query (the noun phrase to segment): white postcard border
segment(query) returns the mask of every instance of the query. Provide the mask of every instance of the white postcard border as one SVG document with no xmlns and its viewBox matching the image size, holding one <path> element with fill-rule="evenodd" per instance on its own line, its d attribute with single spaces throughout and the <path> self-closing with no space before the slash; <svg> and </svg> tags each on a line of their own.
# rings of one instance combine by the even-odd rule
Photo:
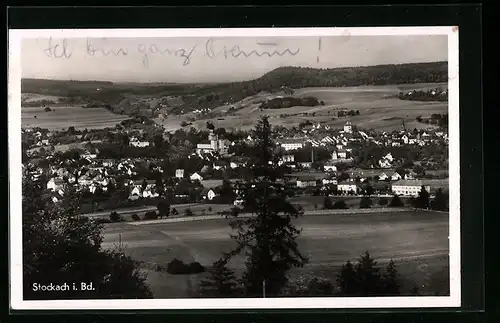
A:
<svg viewBox="0 0 500 323">
<path fill-rule="evenodd" d="M 445 27 L 375 27 L 341 28 L 246 28 L 224 29 L 76 29 L 54 30 L 9 30 L 8 41 L 8 79 L 9 195 L 10 277 L 9 283 L 12 309 L 23 310 L 140 309 L 286 309 L 313 309 L 402 308 L 459 307 L 461 303 L 460 232 L 460 163 L 459 139 L 458 28 L 451 26 Z M 22 270 L 22 199 L 21 116 L 21 42 L 22 38 L 55 37 L 109 37 L 131 38 L 158 37 L 285 37 L 365 35 L 377 36 L 384 35 L 448 35 L 449 117 L 449 188 L 450 200 L 449 223 L 450 277 L 450 296 L 438 297 L 367 297 L 359 298 L 325 297 L 309 298 L 193 299 L 97 300 L 59 300 L 27 301 L 23 300 Z"/>
</svg>

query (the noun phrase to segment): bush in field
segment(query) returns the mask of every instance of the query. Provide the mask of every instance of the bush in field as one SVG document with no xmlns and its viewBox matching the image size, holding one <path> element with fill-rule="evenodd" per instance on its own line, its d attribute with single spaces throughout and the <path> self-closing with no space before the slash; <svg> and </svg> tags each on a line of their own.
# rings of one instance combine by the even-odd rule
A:
<svg viewBox="0 0 500 323">
<path fill-rule="evenodd" d="M 131 217 L 133 221 L 139 221 L 140 219 L 140 218 L 137 214 L 133 214 Z"/>
<path fill-rule="evenodd" d="M 158 219 L 158 215 L 156 211 L 150 211 L 146 212 L 143 219 L 146 220 L 153 220 Z"/>
<path fill-rule="evenodd" d="M 174 208 L 171 210 L 171 214 L 175 216 L 176 215 L 178 215 L 178 211 Z"/>
<path fill-rule="evenodd" d="M 188 207 L 185 211 L 185 216 L 188 216 L 189 217 L 194 215 L 193 211 L 189 208 Z"/>
<path fill-rule="evenodd" d="M 392 198 L 390 203 L 389 204 L 390 207 L 403 207 L 404 205 L 403 201 L 401 200 L 399 196 L 395 194 Z"/>
<path fill-rule="evenodd" d="M 111 211 L 110 217 L 110 221 L 113 222 L 121 222 L 123 221 L 123 217 L 120 215 L 115 211 L 113 211 L 112 213 Z"/>
<path fill-rule="evenodd" d="M 348 209 L 348 207 L 345 201 L 343 200 L 339 200 L 334 203 L 332 208 L 335 209 Z"/>
<path fill-rule="evenodd" d="M 371 208 L 372 204 L 372 201 L 369 197 L 365 196 L 361 198 L 360 203 L 360 208 Z"/>
<path fill-rule="evenodd" d="M 333 204 L 330 198 L 331 197 L 325 196 L 323 203 L 323 209 L 326 210 L 333 209 Z"/>
<path fill-rule="evenodd" d="M 184 262 L 176 258 L 175 258 L 168 264 L 167 268 L 167 272 L 171 274 L 194 274 L 201 273 L 205 271 L 205 268 L 198 262 L 193 262 L 189 264 L 184 263 Z"/>
<path fill-rule="evenodd" d="M 381 206 L 386 206 L 389 202 L 387 198 L 383 197 L 381 197 L 380 199 L 379 197 L 378 204 Z"/>
<path fill-rule="evenodd" d="M 209 206 L 208 209 L 209 212 L 213 212 L 211 211 L 213 210 L 211 206 Z"/>
</svg>

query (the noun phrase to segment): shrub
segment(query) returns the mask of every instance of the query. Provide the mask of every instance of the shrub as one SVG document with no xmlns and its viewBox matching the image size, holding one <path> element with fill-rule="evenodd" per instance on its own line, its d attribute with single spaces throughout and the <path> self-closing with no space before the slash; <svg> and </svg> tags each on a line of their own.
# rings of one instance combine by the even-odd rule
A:
<svg viewBox="0 0 500 323">
<path fill-rule="evenodd" d="M 184 262 L 176 258 L 175 258 L 168 264 L 167 268 L 167 272 L 171 274 L 196 274 L 201 273 L 205 271 L 205 268 L 198 262 L 193 262 L 189 264 L 185 264 Z"/>
<path fill-rule="evenodd" d="M 97 223 L 104 224 L 113 222 L 108 218 L 96 218 L 95 221 Z"/>
<path fill-rule="evenodd" d="M 404 206 L 404 205 L 403 201 L 399 198 L 399 196 L 395 194 L 391 200 L 390 204 L 388 205 L 391 207 L 400 207 Z"/>
<path fill-rule="evenodd" d="M 49 107 L 47 107 L 43 110 L 46 112 L 49 112 L 53 110 Z"/>
<path fill-rule="evenodd" d="M 131 217 L 133 221 L 139 221 L 140 219 L 140 218 L 137 214 L 133 214 Z"/>
<path fill-rule="evenodd" d="M 363 197 L 360 201 L 360 208 L 371 208 L 372 204 L 372 200 L 368 197 Z"/>
<path fill-rule="evenodd" d="M 188 207 L 185 211 L 185 216 L 192 216 L 194 215 L 193 211 L 189 208 Z"/>
<path fill-rule="evenodd" d="M 208 209 L 209 212 L 213 212 L 211 211 L 213 210 L 211 206 L 209 206 Z"/>
<path fill-rule="evenodd" d="M 205 270 L 204 266 L 203 266 L 198 262 L 194 262 L 190 263 L 188 267 L 189 267 L 189 273 L 193 274 L 200 273 L 204 272 Z"/>
<path fill-rule="evenodd" d="M 348 207 L 345 201 L 343 200 L 339 200 L 334 203 L 332 208 L 335 209 L 348 209 Z"/>
<path fill-rule="evenodd" d="M 150 211 L 146 212 L 143 219 L 146 220 L 151 220 L 158 219 L 158 215 L 156 211 Z"/>
<path fill-rule="evenodd" d="M 109 218 L 111 222 L 121 222 L 123 221 L 123 217 L 120 215 L 115 211 L 111 212 L 111 213 Z"/>
<path fill-rule="evenodd" d="M 378 203 L 380 206 L 386 206 L 388 203 L 388 199 L 384 197 L 380 197 L 382 198 L 379 198 Z"/>
<path fill-rule="evenodd" d="M 178 215 L 178 211 L 174 208 L 171 210 L 171 214 L 175 216 L 176 215 Z"/>
</svg>

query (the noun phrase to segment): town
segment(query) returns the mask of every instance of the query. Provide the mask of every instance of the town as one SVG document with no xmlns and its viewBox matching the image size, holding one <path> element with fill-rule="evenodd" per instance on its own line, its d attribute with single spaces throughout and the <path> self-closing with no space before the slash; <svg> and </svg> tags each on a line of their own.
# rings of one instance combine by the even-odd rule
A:
<svg viewBox="0 0 500 323">
<path fill-rule="evenodd" d="M 100 130 L 77 130 L 72 127 L 65 131 L 53 131 L 37 128 L 27 128 L 22 131 L 24 171 L 33 180 L 42 179 L 53 203 L 57 203 L 64 197 L 65 189 L 69 185 L 84 193 L 85 205 L 81 208 L 84 213 L 120 211 L 120 208 L 155 205 L 166 198 L 169 205 L 182 204 L 224 204 L 238 206 L 239 202 L 231 184 L 243 179 L 251 156 L 254 139 L 249 131 L 227 131 L 208 122 L 206 130 L 182 129 L 170 134 L 159 125 L 145 118 L 136 117 L 111 128 Z M 448 185 L 448 135 L 445 129 L 426 130 L 406 129 L 403 121 L 400 129 L 390 133 L 359 129 L 348 120 L 340 130 L 304 121 L 298 128 L 273 127 L 273 135 L 280 158 L 279 165 L 287 169 L 287 178 L 295 186 L 295 197 L 322 196 L 344 198 L 379 197 L 372 207 L 382 207 L 388 204 L 387 199 L 396 196 L 410 199 L 417 196 L 423 188 L 433 197 L 437 191 L 446 193 Z M 309 205 L 317 210 L 318 202 Z"/>
</svg>

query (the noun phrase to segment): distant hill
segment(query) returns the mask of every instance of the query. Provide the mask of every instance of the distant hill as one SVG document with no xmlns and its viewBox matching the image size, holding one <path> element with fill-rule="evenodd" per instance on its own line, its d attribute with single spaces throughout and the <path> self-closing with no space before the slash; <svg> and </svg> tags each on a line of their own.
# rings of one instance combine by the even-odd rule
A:
<svg viewBox="0 0 500 323">
<path fill-rule="evenodd" d="M 234 103 L 263 91 L 268 92 L 279 91 L 283 85 L 290 88 L 319 87 L 338 87 L 349 86 L 447 82 L 448 78 L 447 72 L 448 66 L 447 62 L 435 62 L 431 63 L 420 63 L 325 69 L 297 67 L 281 67 L 269 72 L 254 80 L 239 82 L 216 84 L 159 84 L 119 83 L 95 81 L 63 81 L 32 79 L 22 79 L 21 84 L 22 93 L 36 93 L 73 98 L 77 97 L 79 101 L 92 102 L 94 106 L 102 105 L 115 112 L 127 114 L 137 114 L 137 106 L 129 108 L 123 106 L 123 99 L 134 95 L 155 97 L 170 96 L 180 96 L 185 104 L 180 106 L 172 107 L 169 113 L 178 114 L 200 109 L 214 108 L 222 105 Z M 121 103 L 119 110 L 114 107 Z"/>
</svg>

